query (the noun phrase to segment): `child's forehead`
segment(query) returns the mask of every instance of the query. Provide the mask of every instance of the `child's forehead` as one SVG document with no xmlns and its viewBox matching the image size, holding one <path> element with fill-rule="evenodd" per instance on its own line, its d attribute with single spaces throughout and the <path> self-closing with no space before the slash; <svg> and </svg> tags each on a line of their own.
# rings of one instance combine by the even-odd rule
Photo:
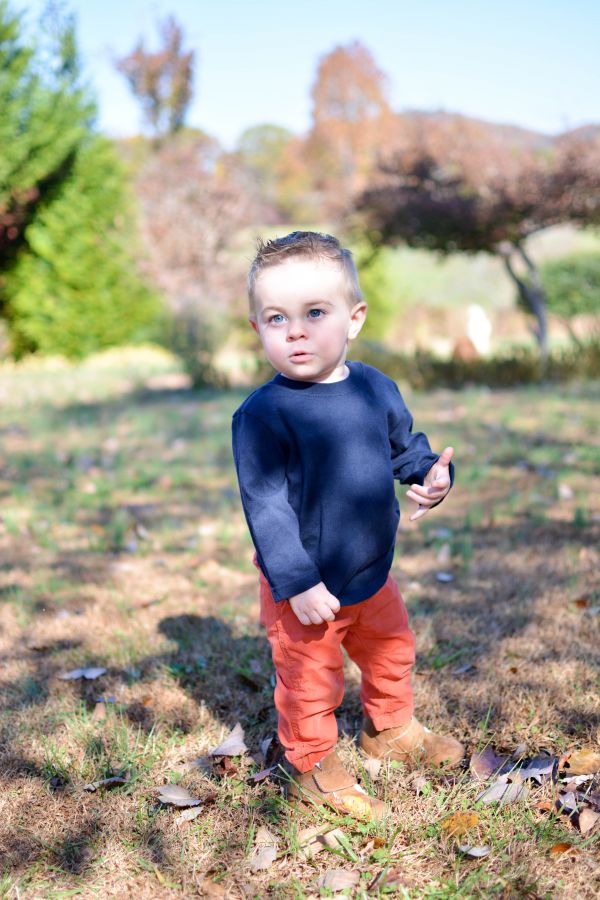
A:
<svg viewBox="0 0 600 900">
<path fill-rule="evenodd" d="M 284 291 L 296 294 L 304 290 L 311 292 L 317 289 L 338 291 L 346 286 L 342 268 L 337 262 L 330 260 L 298 257 L 289 259 L 263 269 L 259 274 L 256 280 L 256 289 L 259 294 L 264 295 L 269 294 L 273 291 Z"/>
</svg>

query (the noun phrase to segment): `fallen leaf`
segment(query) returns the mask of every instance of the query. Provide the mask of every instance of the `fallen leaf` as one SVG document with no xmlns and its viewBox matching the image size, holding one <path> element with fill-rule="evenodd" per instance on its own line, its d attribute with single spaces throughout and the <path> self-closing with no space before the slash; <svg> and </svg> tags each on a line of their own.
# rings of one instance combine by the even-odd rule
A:
<svg viewBox="0 0 600 900">
<path fill-rule="evenodd" d="M 345 810 L 347 810 L 348 814 L 362 819 L 370 819 L 372 815 L 372 807 L 368 796 L 363 797 L 359 795 L 358 796 L 351 795 L 344 797 L 343 801 Z"/>
<path fill-rule="evenodd" d="M 398 891 L 403 887 L 407 888 L 411 886 L 407 876 L 399 867 L 385 870 L 378 873 L 372 881 L 367 885 L 367 891 L 372 892 L 376 888 L 380 891 L 386 887 L 385 894 L 389 892 Z"/>
<path fill-rule="evenodd" d="M 568 815 L 573 815 L 577 810 L 577 800 L 574 792 L 560 791 L 556 800 L 556 807 L 559 811 L 561 813 Z"/>
<path fill-rule="evenodd" d="M 277 839 L 269 830 L 266 826 L 260 826 L 255 837 L 255 844 L 253 852 L 250 858 L 250 867 L 253 872 L 269 868 L 277 857 Z"/>
<path fill-rule="evenodd" d="M 107 669 L 102 667 L 92 667 L 88 668 L 80 668 L 72 670 L 66 673 L 61 674 L 57 677 L 62 680 L 75 680 L 81 678 L 89 680 L 94 680 L 107 672 Z"/>
<path fill-rule="evenodd" d="M 252 782 L 257 783 L 266 779 L 279 767 L 276 766 L 272 766 L 258 772 L 250 777 L 249 781 Z"/>
<path fill-rule="evenodd" d="M 586 807 L 579 813 L 578 822 L 579 828 L 582 834 L 584 834 L 592 830 L 596 825 L 600 819 L 600 813 Z"/>
<path fill-rule="evenodd" d="M 473 754 L 470 761 L 470 770 L 477 779 L 482 781 L 486 780 L 496 773 L 500 773 L 503 770 L 508 770 L 512 767 L 511 758 L 507 755 L 497 755 L 492 747 L 488 746 L 480 753 Z"/>
<path fill-rule="evenodd" d="M 600 771 L 600 752 L 587 748 L 576 750 L 562 758 L 562 767 L 571 774 L 577 775 L 595 773 Z"/>
<path fill-rule="evenodd" d="M 441 824 L 441 828 L 449 837 L 454 836 L 459 836 L 465 833 L 469 830 L 477 825 L 479 821 L 479 817 L 476 813 L 468 812 L 457 812 L 445 818 Z"/>
<path fill-rule="evenodd" d="M 329 829 L 324 831 L 322 826 L 313 826 L 302 830 L 298 834 L 298 839 L 300 846 L 300 851 L 299 856 L 304 861 L 315 856 L 323 850 L 327 848 L 332 849 L 339 849 L 340 843 L 339 838 L 345 836 L 340 828 Z"/>
<path fill-rule="evenodd" d="M 129 783 L 129 779 L 118 776 L 113 776 L 85 785 L 83 789 L 89 792 L 94 792 L 100 788 L 110 789 L 111 788 L 124 785 Z"/>
<path fill-rule="evenodd" d="M 331 869 L 320 876 L 317 882 L 317 887 L 327 889 L 336 892 L 340 892 L 346 889 L 354 887 L 360 880 L 360 873 L 355 871 L 349 871 L 342 869 Z"/>
<path fill-rule="evenodd" d="M 480 801 L 484 803 L 498 802 L 502 805 L 520 800 L 526 799 L 529 794 L 529 788 L 524 784 L 498 780 L 476 797 L 476 802 Z"/>
<path fill-rule="evenodd" d="M 429 784 L 428 780 L 425 776 L 419 775 L 412 779 L 412 785 L 416 792 L 417 796 L 421 794 L 428 785 Z"/>
<path fill-rule="evenodd" d="M 549 779 L 556 780 L 558 767 L 558 758 L 554 756 L 549 756 L 545 754 L 540 754 L 529 760 L 525 760 L 518 770 L 522 779 L 525 780 L 531 778 L 540 783 Z"/>
<path fill-rule="evenodd" d="M 364 764 L 364 768 L 372 782 L 373 781 L 376 781 L 381 769 L 382 764 L 382 760 L 370 757 L 365 760 Z"/>
<path fill-rule="evenodd" d="M 438 582 L 445 583 L 449 583 L 454 580 L 454 576 L 452 573 L 444 572 L 437 572 L 435 577 Z"/>
<path fill-rule="evenodd" d="M 199 816 L 204 810 L 199 806 L 194 807 L 186 809 L 177 816 L 176 816 L 174 820 L 175 824 L 181 824 L 193 820 Z"/>
<path fill-rule="evenodd" d="M 550 848 L 549 853 L 554 856 L 557 856 L 570 850 L 574 849 L 572 844 L 567 842 L 561 842 L 554 845 Z"/>
<path fill-rule="evenodd" d="M 173 784 L 168 784 L 158 788 L 158 800 L 162 803 L 182 807 L 191 807 L 200 805 L 201 801 L 184 788 Z"/>
<path fill-rule="evenodd" d="M 450 544 L 446 542 L 441 546 L 436 555 L 436 561 L 442 565 L 446 564 L 450 561 L 451 555 L 451 551 Z"/>
<path fill-rule="evenodd" d="M 92 719 L 95 721 L 101 721 L 105 720 L 107 715 L 106 708 L 104 702 L 97 702 L 94 708 L 92 715 Z"/>
<path fill-rule="evenodd" d="M 578 608 L 584 609 L 588 607 L 590 602 L 587 597 L 581 597 L 574 600 L 574 605 Z"/>
<path fill-rule="evenodd" d="M 239 756 L 245 753 L 248 749 L 244 741 L 244 732 L 240 723 L 237 723 L 226 739 L 219 745 L 209 751 L 209 756 Z"/>
<path fill-rule="evenodd" d="M 471 845 L 459 845 L 458 850 L 463 854 L 475 858 L 482 858 L 489 855 L 491 852 L 491 847 L 487 845 L 469 846 Z"/>
<path fill-rule="evenodd" d="M 465 674 L 474 671 L 477 667 L 473 663 L 467 662 L 456 668 L 452 670 L 452 674 L 455 675 Z"/>
</svg>

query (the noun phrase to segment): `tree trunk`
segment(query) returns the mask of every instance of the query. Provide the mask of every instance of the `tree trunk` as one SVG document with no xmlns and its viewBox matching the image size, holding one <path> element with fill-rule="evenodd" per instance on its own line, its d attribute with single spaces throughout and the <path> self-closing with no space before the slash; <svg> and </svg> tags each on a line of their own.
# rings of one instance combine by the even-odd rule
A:
<svg viewBox="0 0 600 900">
<path fill-rule="evenodd" d="M 542 285 L 537 268 L 521 244 L 511 245 L 511 252 L 503 252 L 502 255 L 508 274 L 516 285 L 520 296 L 525 306 L 532 314 L 536 320 L 536 324 L 532 331 L 538 343 L 542 360 L 546 361 L 548 354 L 547 299 Z M 529 277 L 528 281 L 520 277 L 515 271 L 512 265 L 511 258 L 512 249 L 519 253 L 527 268 Z"/>
</svg>

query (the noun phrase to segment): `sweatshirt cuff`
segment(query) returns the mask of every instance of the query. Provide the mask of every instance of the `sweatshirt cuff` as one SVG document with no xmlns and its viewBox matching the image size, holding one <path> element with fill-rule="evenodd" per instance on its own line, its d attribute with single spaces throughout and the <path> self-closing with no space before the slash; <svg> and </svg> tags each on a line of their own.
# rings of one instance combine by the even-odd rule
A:
<svg viewBox="0 0 600 900">
<path fill-rule="evenodd" d="M 316 568 L 312 574 L 308 573 L 304 576 L 291 581 L 278 583 L 278 585 L 270 584 L 273 597 L 276 603 L 303 592 L 320 583 L 322 579 L 319 571 Z"/>
</svg>

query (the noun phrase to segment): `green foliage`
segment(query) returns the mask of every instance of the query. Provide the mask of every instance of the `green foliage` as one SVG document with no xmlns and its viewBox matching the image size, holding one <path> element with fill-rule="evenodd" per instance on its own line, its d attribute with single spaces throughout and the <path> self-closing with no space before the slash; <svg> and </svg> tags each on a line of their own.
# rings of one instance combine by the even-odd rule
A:
<svg viewBox="0 0 600 900">
<path fill-rule="evenodd" d="M 80 147 L 69 175 L 38 206 L 36 217 L 25 231 L 26 244 L 3 278 L 13 350 L 17 356 L 33 351 L 79 357 L 106 347 L 151 337 L 151 327 L 159 312 L 159 301 L 143 284 L 136 272 L 131 247 L 131 226 L 124 214 L 127 204 L 123 175 L 112 145 L 105 139 L 91 134 Z"/>
<path fill-rule="evenodd" d="M 378 248 L 374 250 L 367 245 L 361 245 L 354 251 L 362 292 L 368 304 L 368 314 L 362 334 L 368 339 L 379 340 L 384 339 L 394 318 L 399 312 L 398 305 L 395 301 L 390 273 L 389 256 L 392 251 L 388 248 Z"/>
<path fill-rule="evenodd" d="M 549 311 L 567 320 L 582 314 L 600 316 L 600 255 L 596 253 L 578 253 L 547 262 L 540 269 L 541 278 L 547 297 Z"/>
<path fill-rule="evenodd" d="M 34 47 L 24 46 L 21 35 L 22 25 L 20 16 L 12 12 L 5 0 L 0 0 L 0 141 L 3 150 L 0 156 L 0 266 L 13 255 L 33 207 L 45 190 L 60 181 L 91 124 L 96 110 L 78 81 L 78 67 L 72 25 L 69 20 L 54 30 L 48 28 L 44 43 Z"/>
<path fill-rule="evenodd" d="M 353 349 L 352 358 L 361 360 L 380 369 L 391 378 L 397 381 L 408 383 L 412 388 L 424 390 L 439 387 L 457 389 L 476 384 L 499 388 L 504 388 L 545 381 L 559 383 L 578 378 L 596 379 L 600 377 L 600 342 L 592 341 L 575 349 L 567 349 L 552 353 L 543 365 L 538 354 L 528 349 L 521 349 L 499 356 L 472 360 L 442 359 L 430 353 L 419 351 L 413 355 L 392 353 L 376 342 L 361 341 Z"/>
</svg>

